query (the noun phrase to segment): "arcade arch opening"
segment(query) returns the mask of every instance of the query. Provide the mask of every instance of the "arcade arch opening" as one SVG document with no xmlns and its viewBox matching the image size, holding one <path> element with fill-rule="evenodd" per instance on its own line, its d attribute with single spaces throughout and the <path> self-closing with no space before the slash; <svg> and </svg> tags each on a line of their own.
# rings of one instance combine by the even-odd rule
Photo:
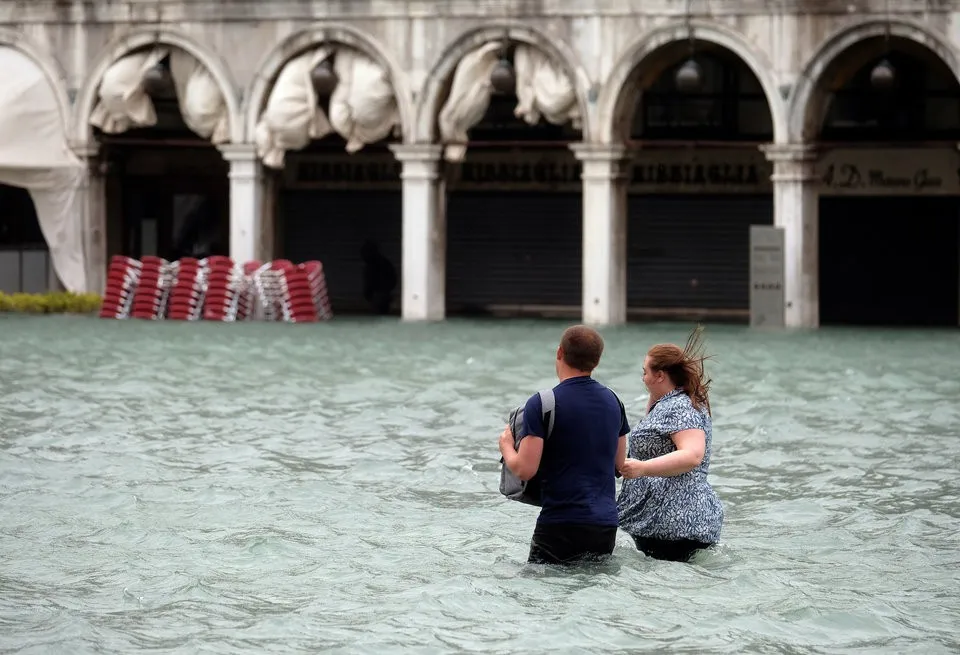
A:
<svg viewBox="0 0 960 655">
<path fill-rule="evenodd" d="M 825 69 L 809 111 L 819 112 L 820 123 L 812 123 L 822 151 L 819 214 L 819 309 L 821 325 L 952 326 L 960 325 L 960 161 L 956 145 L 960 137 L 960 84 L 947 65 L 934 52 L 908 39 L 881 37 L 866 39 L 849 48 Z"/>
<path fill-rule="evenodd" d="M 65 94 L 58 93 L 54 79 L 40 61 L 26 49 L 0 44 L 0 70 L 4 71 L 0 84 L 0 292 L 41 292 L 62 288 L 78 292 L 87 290 L 83 242 L 82 164 L 68 148 L 65 129 L 67 108 Z M 55 235 L 51 244 L 46 241 L 46 235 Z"/>
<path fill-rule="evenodd" d="M 276 256 L 296 262 L 319 260 L 323 266 L 330 300 L 337 314 L 398 314 L 400 310 L 402 199 L 400 167 L 388 145 L 400 141 L 402 125 L 395 92 L 386 66 L 355 47 L 333 42 L 317 43 L 283 63 L 266 94 L 255 131 L 258 154 L 264 163 L 268 203 L 272 205 Z"/>
<path fill-rule="evenodd" d="M 581 140 L 580 108 L 572 80 L 561 64 L 535 45 L 505 37 L 479 45 L 462 56 L 440 93 L 443 99 L 437 121 L 440 142 L 444 145 L 443 178 L 446 190 L 446 310 L 448 315 L 580 316 L 582 299 L 582 205 L 580 167 L 568 146 Z"/>
<path fill-rule="evenodd" d="M 139 258 L 150 255 L 172 261 L 184 257 L 203 257 L 229 254 L 229 193 L 228 166 L 215 146 L 230 140 L 229 119 L 223 92 L 203 65 L 193 55 L 176 47 L 157 44 L 133 50 L 113 62 L 102 78 L 90 120 L 94 137 L 100 145 L 95 165 L 104 176 L 107 263 L 113 254 Z"/>
<path fill-rule="evenodd" d="M 757 147 L 773 140 L 773 124 L 768 100 L 757 77 L 737 54 L 707 40 L 668 43 L 645 58 L 628 78 L 619 109 L 619 131 L 630 150 L 627 211 L 627 318 L 701 318 L 745 322 L 749 316 L 749 241 L 750 225 L 773 225 L 772 168 Z"/>
</svg>

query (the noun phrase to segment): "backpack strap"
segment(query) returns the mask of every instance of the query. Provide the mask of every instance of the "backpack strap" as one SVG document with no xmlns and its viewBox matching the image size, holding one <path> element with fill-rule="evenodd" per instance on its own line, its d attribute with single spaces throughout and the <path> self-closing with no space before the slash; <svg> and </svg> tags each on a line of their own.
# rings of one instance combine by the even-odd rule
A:
<svg viewBox="0 0 960 655">
<path fill-rule="evenodd" d="M 542 419 L 546 432 L 545 439 L 551 435 L 554 426 L 555 414 L 555 396 L 552 389 L 538 391 L 540 397 L 542 408 Z"/>
</svg>

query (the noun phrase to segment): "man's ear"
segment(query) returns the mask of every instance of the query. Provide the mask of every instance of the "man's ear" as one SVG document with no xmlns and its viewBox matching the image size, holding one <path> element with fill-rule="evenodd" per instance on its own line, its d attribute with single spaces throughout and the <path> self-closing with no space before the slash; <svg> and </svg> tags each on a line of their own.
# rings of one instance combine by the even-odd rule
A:
<svg viewBox="0 0 960 655">
<path fill-rule="evenodd" d="M 563 352 L 562 347 L 558 347 L 556 357 L 557 361 L 562 361 L 563 357 Z"/>
</svg>

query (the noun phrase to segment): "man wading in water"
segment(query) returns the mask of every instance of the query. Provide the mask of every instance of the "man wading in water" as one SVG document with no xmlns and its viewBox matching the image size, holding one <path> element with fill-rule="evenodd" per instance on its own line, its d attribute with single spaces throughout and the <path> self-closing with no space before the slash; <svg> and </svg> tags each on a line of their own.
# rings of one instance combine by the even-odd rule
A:
<svg viewBox="0 0 960 655">
<path fill-rule="evenodd" d="M 532 538 L 528 562 L 568 564 L 588 559 L 599 559 L 613 553 L 618 527 L 615 482 L 615 472 L 626 458 L 626 436 L 630 431 L 623 405 L 612 391 L 591 377 L 601 358 L 604 342 L 597 330 L 584 326 L 573 326 L 564 332 L 556 356 L 556 372 L 560 382 L 553 388 L 556 406 L 553 431 L 546 442 L 539 393 L 530 397 L 524 406 L 523 437 L 518 450 L 514 448 L 514 438 L 508 425 L 500 436 L 499 445 L 506 466 L 521 480 L 529 480 L 539 472 L 541 481 L 542 506 Z"/>
</svg>

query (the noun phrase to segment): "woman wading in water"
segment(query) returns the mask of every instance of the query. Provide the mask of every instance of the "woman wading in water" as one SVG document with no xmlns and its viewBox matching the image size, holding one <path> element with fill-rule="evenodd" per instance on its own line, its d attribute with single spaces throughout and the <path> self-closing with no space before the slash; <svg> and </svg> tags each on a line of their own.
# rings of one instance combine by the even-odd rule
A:
<svg viewBox="0 0 960 655">
<path fill-rule="evenodd" d="M 624 479 L 618 499 L 619 527 L 633 537 L 639 551 L 657 559 L 686 562 L 700 549 L 709 547 L 719 541 L 724 515 L 722 504 L 707 480 L 711 453 L 712 425 L 708 395 L 708 382 L 704 377 L 701 332 L 699 325 L 689 338 L 684 349 L 672 344 L 657 344 L 648 351 L 643 364 L 643 380 L 650 394 L 646 415 L 633 430 L 628 439 L 628 457 L 619 470 Z"/>
</svg>

